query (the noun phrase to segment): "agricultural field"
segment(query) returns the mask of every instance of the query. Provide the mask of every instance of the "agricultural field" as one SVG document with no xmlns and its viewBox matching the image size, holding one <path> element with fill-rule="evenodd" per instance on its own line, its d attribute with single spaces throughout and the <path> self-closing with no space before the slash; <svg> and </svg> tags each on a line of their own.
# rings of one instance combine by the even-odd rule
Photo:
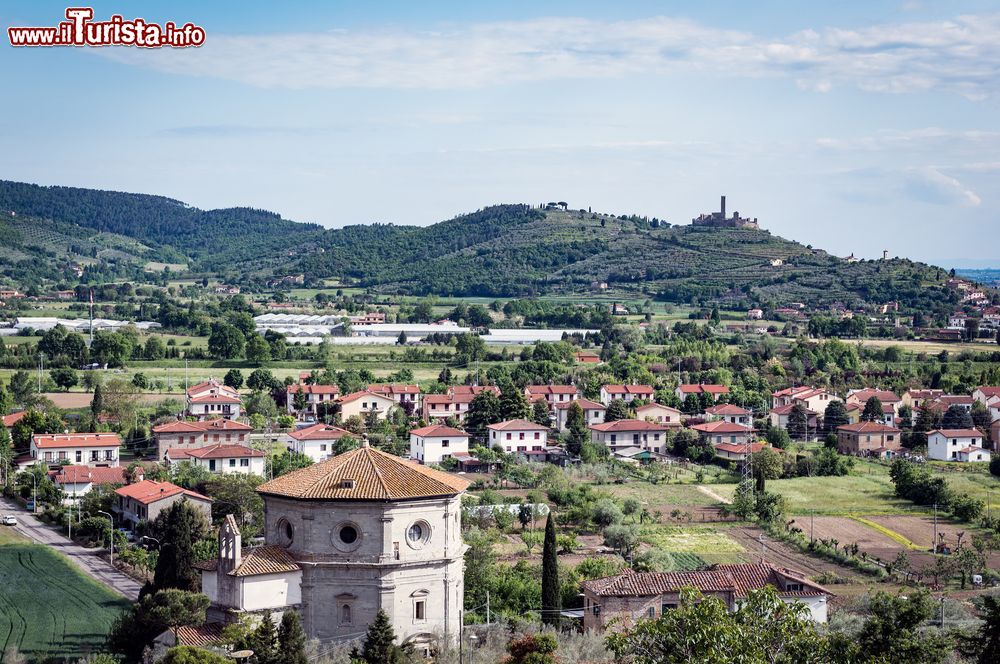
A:
<svg viewBox="0 0 1000 664">
<path fill-rule="evenodd" d="M 102 645 L 112 622 L 128 602 L 81 572 L 62 556 L 45 546 L 16 541 L 16 537 L 6 532 L 0 535 L 0 602 L 0 652 L 13 645 L 31 661 L 74 659 L 85 656 Z"/>
</svg>

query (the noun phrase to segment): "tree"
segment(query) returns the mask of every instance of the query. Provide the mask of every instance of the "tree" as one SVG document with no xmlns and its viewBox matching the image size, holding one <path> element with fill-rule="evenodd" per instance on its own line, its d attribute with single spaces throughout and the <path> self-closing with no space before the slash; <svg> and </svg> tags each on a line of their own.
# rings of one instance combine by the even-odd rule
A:
<svg viewBox="0 0 1000 664">
<path fill-rule="evenodd" d="M 232 660 L 222 655 L 198 647 L 185 645 L 181 645 L 169 648 L 163 658 L 159 660 L 159 664 L 232 664 Z"/>
<path fill-rule="evenodd" d="M 861 416 L 862 421 L 871 422 L 880 422 L 884 420 L 883 404 L 876 396 L 872 396 L 867 400 Z"/>
<path fill-rule="evenodd" d="M 279 657 L 277 664 L 307 664 L 308 660 L 305 650 L 306 646 L 306 636 L 302 627 L 301 619 L 297 611 L 287 610 L 283 613 L 277 636 Z"/>
<path fill-rule="evenodd" d="M 50 376 L 56 385 L 65 391 L 68 391 L 78 383 L 78 378 L 76 370 L 71 367 L 58 367 L 50 370 Z"/>
<path fill-rule="evenodd" d="M 173 630 L 176 639 L 178 627 L 204 624 L 206 617 L 206 612 L 210 604 L 209 598 L 204 594 L 169 588 L 157 592 L 148 598 L 148 614 L 152 619 Z"/>
<path fill-rule="evenodd" d="M 99 417 L 103 411 L 103 392 L 101 384 L 99 383 L 94 386 L 90 409 L 92 417 L 94 421 L 95 425 Z"/>
<path fill-rule="evenodd" d="M 626 525 L 612 525 L 604 529 L 603 534 L 605 544 L 619 552 L 621 556 L 628 560 L 639 543 L 640 530 L 638 526 L 634 524 Z"/>
<path fill-rule="evenodd" d="M 196 587 L 198 582 L 194 561 L 193 544 L 199 533 L 205 531 L 204 518 L 185 498 L 172 504 L 164 517 L 165 522 L 160 537 L 161 545 L 152 583 L 151 590 L 156 591 L 172 588 L 189 591 Z"/>
<path fill-rule="evenodd" d="M 280 388 L 280 384 L 268 369 L 258 368 L 253 371 L 246 380 L 247 387 L 256 392 L 271 391 Z"/>
<path fill-rule="evenodd" d="M 504 664 L 555 664 L 559 661 L 554 654 L 558 647 L 558 642 L 554 634 L 530 634 L 511 641 L 507 647 L 510 657 L 504 660 Z"/>
<path fill-rule="evenodd" d="M 36 383 L 26 371 L 20 370 L 14 373 L 11 377 L 9 385 L 10 394 L 15 404 L 25 407 L 32 405 L 36 389 Z"/>
<path fill-rule="evenodd" d="M 166 354 L 166 348 L 160 337 L 154 336 L 150 336 L 147 340 L 145 345 L 143 354 L 147 360 L 159 360 L 164 358 Z"/>
<path fill-rule="evenodd" d="M 500 413 L 503 420 L 528 419 L 530 408 L 527 398 L 522 390 L 518 389 L 513 382 L 508 382 L 501 387 L 500 404 Z"/>
<path fill-rule="evenodd" d="M 487 426 L 502 421 L 500 398 L 491 390 L 484 390 L 473 398 L 470 403 L 465 422 L 468 432 L 481 440 L 485 440 Z"/>
<path fill-rule="evenodd" d="M 14 400 L 5 387 L 2 381 L 0 381 L 0 414 L 6 414 L 14 407 Z M 0 343 L 0 347 L 4 344 Z"/>
<path fill-rule="evenodd" d="M 628 406 L 624 400 L 619 398 L 611 401 L 607 408 L 605 415 L 605 421 L 608 422 L 629 419 L 630 415 Z"/>
<path fill-rule="evenodd" d="M 942 419 L 941 429 L 971 429 L 974 425 L 973 419 L 970 413 L 963 407 L 957 404 L 949 406 Z"/>
<path fill-rule="evenodd" d="M 924 662 L 931 664 L 944 661 L 951 649 L 950 639 L 927 631 L 919 631 L 920 625 L 930 618 L 935 608 L 935 603 L 925 589 L 917 590 L 908 589 L 906 595 L 890 595 L 884 592 L 876 592 L 869 602 L 869 615 L 857 634 L 843 645 L 849 651 L 854 650 L 858 656 L 848 661 Z"/>
<path fill-rule="evenodd" d="M 979 664 L 992 664 L 1000 661 L 1000 597 L 985 595 L 980 598 L 978 607 L 981 619 L 983 623 L 972 636 L 959 636 L 959 651 L 962 655 L 972 658 Z"/>
<path fill-rule="evenodd" d="M 225 385 L 234 389 L 238 390 L 244 386 L 244 378 L 242 372 L 238 369 L 230 369 L 225 375 L 223 381 Z"/>
<path fill-rule="evenodd" d="M 467 364 L 474 361 L 484 359 L 487 355 L 487 347 L 485 342 L 478 334 L 465 333 L 458 335 L 456 342 L 456 361 L 460 364 Z"/>
<path fill-rule="evenodd" d="M 804 440 L 808 434 L 808 415 L 806 410 L 801 404 L 795 403 L 789 413 L 788 420 L 788 432 L 791 438 L 798 440 Z"/>
<path fill-rule="evenodd" d="M 406 658 L 404 650 L 394 643 L 396 636 L 388 616 L 383 609 L 379 609 L 375 619 L 368 629 L 361 653 L 352 652 L 352 659 L 368 664 L 404 664 Z"/>
<path fill-rule="evenodd" d="M 836 432 L 838 427 L 849 424 L 849 419 L 845 404 L 839 400 L 834 400 L 829 403 L 824 412 L 824 427 L 827 432 Z"/>
<path fill-rule="evenodd" d="M 229 323 L 220 322 L 212 324 L 212 331 L 208 341 L 208 347 L 210 354 L 219 359 L 228 360 L 242 357 L 246 343 L 246 338 L 241 331 Z"/>
<path fill-rule="evenodd" d="M 545 399 L 537 399 L 532 406 L 532 413 L 531 417 L 532 421 L 539 425 L 546 426 L 550 426 L 550 411 L 548 403 Z"/>
<path fill-rule="evenodd" d="M 567 452 L 574 456 L 580 456 L 584 444 L 588 440 L 586 419 L 584 411 L 578 402 L 573 401 L 567 410 L 566 422 L 568 432 L 566 438 L 565 445 Z"/>
<path fill-rule="evenodd" d="M 594 503 L 591 511 L 593 520 L 598 526 L 603 527 L 621 523 L 624 518 L 624 513 L 612 499 L 608 498 L 603 498 Z"/>
<path fill-rule="evenodd" d="M 247 361 L 256 365 L 260 365 L 271 360 L 271 348 L 262 335 L 254 334 L 247 339 L 245 351 Z"/>
<path fill-rule="evenodd" d="M 213 506 L 213 518 L 218 519 L 224 518 L 227 514 L 233 514 L 239 519 L 241 528 L 250 527 L 256 534 L 263 525 L 263 501 L 256 488 L 263 482 L 263 478 L 253 474 L 235 473 L 226 473 L 212 478 L 205 485 L 205 493 L 217 501 Z"/>
<path fill-rule="evenodd" d="M 132 385 L 136 387 L 137 389 L 142 390 L 148 389 L 150 385 L 149 380 L 145 374 L 141 372 L 136 372 L 138 373 L 133 374 L 131 381 Z"/>
<path fill-rule="evenodd" d="M 558 627 L 560 621 L 561 597 L 558 574 L 557 543 L 553 511 L 549 511 L 546 521 L 542 560 L 542 619 L 544 623 Z"/>
<path fill-rule="evenodd" d="M 408 340 L 405 331 L 401 331 L 397 338 L 396 345 L 406 345 Z"/>
</svg>

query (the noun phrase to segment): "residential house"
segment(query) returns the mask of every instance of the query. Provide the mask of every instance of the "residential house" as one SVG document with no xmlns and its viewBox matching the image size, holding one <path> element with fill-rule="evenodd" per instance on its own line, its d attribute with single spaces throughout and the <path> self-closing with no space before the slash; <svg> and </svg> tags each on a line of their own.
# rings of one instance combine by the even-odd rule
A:
<svg viewBox="0 0 1000 664">
<path fill-rule="evenodd" d="M 318 419 L 320 415 L 319 410 L 322 405 L 335 403 L 340 394 L 340 387 L 335 385 L 306 384 L 300 383 L 287 386 L 286 391 L 286 407 L 287 413 L 301 419 L 311 418 Z M 296 396 L 300 393 L 305 394 L 305 408 L 299 409 L 296 405 Z M 298 398 L 299 404 L 302 398 Z"/>
<path fill-rule="evenodd" d="M 72 505 L 76 503 L 96 486 L 107 485 L 124 485 L 126 481 L 125 473 L 126 469 L 122 466 L 106 467 L 93 467 L 82 465 L 67 465 L 59 468 L 58 472 L 52 478 L 57 487 L 63 491 L 63 505 Z"/>
<path fill-rule="evenodd" d="M 1000 402 L 1000 387 L 980 386 L 975 389 L 972 393 L 973 398 L 987 406 Z"/>
<path fill-rule="evenodd" d="M 843 425 L 837 428 L 838 442 L 838 451 L 843 454 L 857 454 L 868 456 L 879 447 L 897 451 L 901 449 L 901 431 L 895 427 L 876 422 L 860 422 L 856 424 Z"/>
<path fill-rule="evenodd" d="M 975 429 L 939 429 L 927 433 L 928 458 L 941 461 L 958 461 L 962 462 L 975 461 L 990 461 L 990 449 L 985 449 L 983 433 Z"/>
<path fill-rule="evenodd" d="M 940 389 L 909 389 L 902 396 L 902 404 L 908 406 L 914 412 L 923 407 L 926 402 L 933 400 L 944 395 L 944 391 Z"/>
<path fill-rule="evenodd" d="M 761 320 L 764 314 L 763 310 L 757 308 L 753 308 L 748 310 L 747 315 L 748 320 Z"/>
<path fill-rule="evenodd" d="M 265 452 L 242 445 L 235 445 L 215 444 L 199 448 L 191 449 L 169 449 L 166 454 L 167 467 L 185 460 L 196 466 L 204 468 L 214 474 L 234 473 L 255 475 L 261 477 L 265 476 Z"/>
<path fill-rule="evenodd" d="M 629 569 L 618 575 L 583 582 L 583 626 L 585 631 L 626 630 L 639 621 L 657 618 L 680 606 L 682 589 L 691 587 L 697 589 L 703 596 L 718 598 L 730 611 L 734 611 L 746 600 L 750 592 L 770 586 L 776 590 L 780 599 L 787 604 L 802 604 L 808 609 L 808 616 L 817 623 L 826 623 L 828 614 L 827 605 L 833 594 L 823 587 L 807 579 L 804 573 L 776 567 L 766 563 L 741 563 L 737 564 L 717 564 L 703 570 L 668 572 L 634 572 Z"/>
<path fill-rule="evenodd" d="M 593 443 L 605 446 L 613 453 L 629 447 L 636 447 L 658 454 L 667 454 L 667 426 L 645 420 L 627 419 L 595 424 L 590 426 Z"/>
<path fill-rule="evenodd" d="M 74 433 L 72 434 L 32 434 L 29 452 L 31 458 L 50 465 L 65 464 L 114 467 L 119 465 L 119 450 L 122 441 L 116 433 Z"/>
<path fill-rule="evenodd" d="M 419 385 L 409 384 L 372 384 L 367 387 L 370 392 L 388 397 L 392 399 L 403 408 L 409 414 L 415 413 L 419 412 L 420 406 L 421 391 Z"/>
<path fill-rule="evenodd" d="M 718 458 L 739 463 L 743 463 L 746 459 L 748 450 L 751 455 L 757 453 L 766 446 L 762 443 L 758 443 L 753 443 L 736 444 L 730 443 L 718 443 L 714 444 L 715 451 Z"/>
<path fill-rule="evenodd" d="M 699 396 L 703 394 L 710 394 L 714 402 L 718 402 L 721 397 L 730 392 L 729 388 L 723 385 L 709 384 L 681 384 L 676 388 L 675 393 L 678 399 L 682 402 L 690 395 L 694 395 Z"/>
<path fill-rule="evenodd" d="M 772 403 L 774 407 L 793 405 L 795 396 L 801 394 L 806 394 L 815 390 L 807 386 L 794 386 L 776 391 L 772 393 Z"/>
<path fill-rule="evenodd" d="M 549 428 L 523 419 L 516 419 L 488 425 L 489 448 L 500 446 L 506 453 L 519 453 L 527 455 L 544 455 L 547 444 Z"/>
<path fill-rule="evenodd" d="M 427 426 L 410 430 L 410 458 L 424 464 L 434 464 L 458 454 L 467 455 L 469 451 L 469 435 L 464 431 L 441 424 L 434 424 Z"/>
<path fill-rule="evenodd" d="M 773 407 L 769 413 L 769 420 L 772 427 L 786 429 L 787 431 L 790 413 L 799 404 L 793 403 Z M 806 407 L 805 412 L 807 419 L 807 429 L 813 432 L 818 430 L 819 417 L 817 412 L 810 410 Z"/>
<path fill-rule="evenodd" d="M 224 419 L 212 419 L 197 421 L 175 421 L 157 425 L 152 428 L 153 437 L 157 448 L 157 459 L 164 460 L 169 449 L 194 449 L 214 444 L 245 444 L 248 436 L 253 430 L 251 426 L 234 420 Z"/>
<path fill-rule="evenodd" d="M 486 390 L 492 391 L 499 396 L 500 390 L 494 386 L 463 386 L 451 386 L 445 394 L 428 394 L 423 397 L 423 419 L 428 422 L 442 422 L 450 418 L 460 423 L 463 421 L 473 399 L 480 393 Z"/>
<path fill-rule="evenodd" d="M 529 402 L 533 402 L 539 399 L 543 399 L 552 407 L 562 403 L 568 403 L 581 398 L 581 394 L 578 388 L 574 385 L 527 385 L 524 390 Z"/>
<path fill-rule="evenodd" d="M 877 397 L 884 407 L 891 406 L 893 416 L 898 415 L 898 410 L 902 403 L 901 398 L 892 391 L 872 388 L 866 388 L 858 390 L 851 390 L 848 394 L 846 401 L 847 404 L 857 404 L 863 409 L 868 400 L 872 397 Z"/>
<path fill-rule="evenodd" d="M 941 395 L 941 396 L 924 402 L 920 410 L 939 416 L 943 416 L 952 406 L 957 406 L 970 413 L 975 400 L 972 396 L 960 395 Z"/>
<path fill-rule="evenodd" d="M 600 357 L 598 354 L 586 351 L 580 351 L 573 354 L 576 362 L 583 364 L 597 364 L 601 363 Z"/>
<path fill-rule="evenodd" d="M 811 389 L 804 391 L 800 391 L 792 395 L 791 399 L 791 403 L 801 405 L 810 411 L 817 413 L 824 413 L 828 405 L 834 401 L 842 401 L 838 396 L 823 389 Z"/>
<path fill-rule="evenodd" d="M 724 421 L 745 426 L 746 427 L 752 426 L 752 415 L 750 411 L 732 404 L 719 404 L 705 410 L 705 416 L 710 421 Z"/>
<path fill-rule="evenodd" d="M 362 390 L 343 397 L 339 402 L 341 419 L 345 420 L 353 416 L 364 418 L 373 413 L 377 419 L 382 420 L 386 419 L 390 410 L 398 406 L 394 398 L 367 390 Z"/>
<path fill-rule="evenodd" d="M 333 456 L 339 439 L 344 436 L 354 436 L 351 432 L 330 424 L 318 423 L 292 432 L 288 435 L 292 441 L 288 448 L 292 451 L 307 456 L 314 462 L 321 462 Z"/>
<path fill-rule="evenodd" d="M 568 414 L 570 407 L 573 403 L 577 403 L 583 411 L 584 415 L 584 421 L 587 426 L 604 422 L 606 408 L 603 404 L 582 398 L 572 401 L 565 401 L 554 405 L 553 409 L 555 413 L 555 425 L 557 430 L 561 432 L 566 430 L 568 426 Z"/>
<path fill-rule="evenodd" d="M 215 379 L 210 379 L 186 389 L 186 415 L 199 419 L 207 419 L 215 417 L 234 419 L 240 417 L 242 401 L 238 391 L 221 383 Z"/>
<path fill-rule="evenodd" d="M 212 499 L 168 482 L 162 482 L 151 480 L 143 480 L 139 482 L 121 487 L 116 490 L 116 499 L 111 510 L 117 514 L 121 524 L 130 523 L 132 528 L 140 523 L 153 521 L 163 511 L 179 500 L 185 499 L 196 509 L 200 511 L 210 520 Z"/>
<path fill-rule="evenodd" d="M 670 427 L 677 427 L 681 426 L 681 411 L 675 408 L 653 402 L 636 408 L 636 419 L 651 421 Z"/>
<path fill-rule="evenodd" d="M 655 393 L 654 389 L 648 385 L 606 385 L 601 387 L 600 396 L 600 400 L 607 407 L 614 399 L 623 399 L 627 404 L 637 399 L 652 401 Z"/>
<path fill-rule="evenodd" d="M 719 420 L 695 425 L 689 428 L 698 432 L 702 440 L 712 444 L 727 443 L 741 446 L 751 440 L 754 432 L 752 428 L 726 421 Z"/>
<path fill-rule="evenodd" d="M 10 429 L 27 414 L 27 411 L 21 411 L 0 417 L 0 423 L 4 428 Z"/>
</svg>

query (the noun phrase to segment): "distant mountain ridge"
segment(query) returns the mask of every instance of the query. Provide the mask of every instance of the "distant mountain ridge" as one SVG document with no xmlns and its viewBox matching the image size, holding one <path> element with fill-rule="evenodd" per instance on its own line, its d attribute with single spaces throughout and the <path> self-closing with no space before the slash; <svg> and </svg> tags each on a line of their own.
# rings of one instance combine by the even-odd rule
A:
<svg viewBox="0 0 1000 664">
<path fill-rule="evenodd" d="M 139 242 L 146 260 L 154 255 L 188 265 L 196 272 L 224 274 L 227 280 L 253 285 L 275 276 L 304 274 L 308 284 L 330 277 L 389 293 L 502 297 L 601 292 L 605 283 L 612 291 L 676 302 L 727 302 L 735 306 L 765 305 L 779 307 L 797 302 L 816 307 L 842 305 L 848 308 L 898 302 L 904 309 L 945 316 L 958 303 L 955 294 L 945 287 L 947 271 L 906 259 L 851 262 L 759 229 L 676 226 L 635 216 L 618 216 L 567 209 L 545 210 L 522 204 L 495 205 L 425 227 L 384 224 L 358 225 L 332 229 L 286 220 L 276 213 L 248 208 L 203 211 L 167 197 L 0 181 L 0 214 L 11 211 L 42 220 L 38 224 L 110 233 Z"/>
</svg>

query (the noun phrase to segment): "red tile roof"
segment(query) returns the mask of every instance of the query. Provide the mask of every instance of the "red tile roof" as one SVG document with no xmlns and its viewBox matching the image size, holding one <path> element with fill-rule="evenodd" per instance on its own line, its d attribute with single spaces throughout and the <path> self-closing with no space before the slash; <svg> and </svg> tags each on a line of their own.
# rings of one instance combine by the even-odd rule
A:
<svg viewBox="0 0 1000 664">
<path fill-rule="evenodd" d="M 751 429 L 747 427 L 738 424 L 720 420 L 711 422 L 693 425 L 691 428 L 697 431 L 707 433 L 750 433 Z"/>
<path fill-rule="evenodd" d="M 987 398 L 995 396 L 1000 396 L 1000 387 L 988 386 L 981 386 L 976 389 L 979 391 Z"/>
<path fill-rule="evenodd" d="M 469 385 L 457 385 L 449 388 L 448 393 L 457 396 L 469 395 L 474 396 L 484 391 L 491 391 L 500 396 L 500 391 L 498 387 L 490 385 L 481 386 Z"/>
<path fill-rule="evenodd" d="M 122 466 L 114 467 L 93 467 L 78 465 L 61 466 L 53 481 L 60 485 L 73 484 L 125 484 L 125 474 L 126 468 Z"/>
<path fill-rule="evenodd" d="M 286 573 L 300 570 L 301 568 L 282 546 L 274 545 L 267 545 L 250 549 L 246 549 L 241 552 L 241 563 L 234 569 L 227 573 L 228 576 L 241 577 Z M 218 558 L 206 561 L 195 563 L 196 568 L 206 571 L 216 571 L 218 567 Z"/>
<path fill-rule="evenodd" d="M 859 390 L 850 395 L 850 397 L 861 402 L 865 402 L 872 397 L 876 397 L 882 402 L 896 402 L 901 400 L 900 397 L 893 392 L 888 390 L 881 390 L 873 388 L 868 388 Z"/>
<path fill-rule="evenodd" d="M 81 447 L 120 447 L 121 441 L 116 433 L 76 433 L 74 434 L 33 434 L 32 439 L 36 447 L 40 449 L 51 449 Z"/>
<path fill-rule="evenodd" d="M 365 445 L 356 449 L 271 480 L 260 486 L 257 490 L 263 494 L 299 499 L 340 500 L 368 500 L 391 501 L 456 495 L 464 491 L 471 482 L 460 477 L 405 460 Z"/>
<path fill-rule="evenodd" d="M 203 433 L 211 431 L 237 431 L 248 432 L 254 430 L 251 426 L 234 420 L 219 418 L 193 422 L 178 420 L 154 426 L 152 430 L 155 433 Z"/>
<path fill-rule="evenodd" d="M 340 393 L 340 388 L 336 385 L 304 384 L 292 384 L 287 387 L 287 394 L 295 394 L 301 391 L 306 394 L 331 394 L 335 395 Z"/>
<path fill-rule="evenodd" d="M 537 423 L 522 419 L 515 419 L 488 425 L 488 429 L 499 431 L 547 431 L 550 427 L 537 424 Z"/>
<path fill-rule="evenodd" d="M 340 401 L 340 403 L 345 404 L 353 402 L 363 398 L 370 398 L 374 397 L 380 399 L 391 401 L 393 400 L 384 394 L 380 394 L 366 389 L 352 393 L 343 397 Z"/>
<path fill-rule="evenodd" d="M 606 408 L 603 404 L 586 399 L 581 398 L 574 401 L 562 402 L 555 404 L 553 408 L 560 409 L 567 409 L 574 403 L 578 404 L 582 410 L 606 410 Z"/>
<path fill-rule="evenodd" d="M 579 389 L 574 385 L 527 385 L 525 388 L 526 393 L 531 396 L 557 394 L 569 394 L 574 395 L 579 393 Z"/>
<path fill-rule="evenodd" d="M 117 495 L 129 498 L 146 505 L 180 494 L 205 501 L 211 501 L 211 498 L 183 488 L 169 482 L 160 482 L 152 480 L 145 480 L 133 484 L 124 486 L 116 490 Z"/>
<path fill-rule="evenodd" d="M 408 394 L 420 394 L 420 389 L 418 385 L 406 384 L 371 384 L 367 387 L 368 391 L 383 395 Z"/>
<path fill-rule="evenodd" d="M 8 415 L 2 416 L 1 420 L 4 427 L 10 428 L 24 417 L 25 417 L 27 413 L 25 410 L 20 412 L 14 413 Z"/>
<path fill-rule="evenodd" d="M 702 393 L 719 394 L 729 393 L 729 388 L 723 385 L 709 384 L 683 384 L 678 387 L 682 393 L 689 394 L 698 394 Z"/>
<path fill-rule="evenodd" d="M 607 394 L 622 394 L 645 395 L 649 395 L 654 394 L 654 389 L 648 385 L 606 385 L 602 387 Z"/>
<path fill-rule="evenodd" d="M 750 415 L 750 411 L 732 404 L 723 404 L 708 408 L 704 412 L 711 415 L 718 415 L 723 416 L 727 415 L 744 416 Z"/>
<path fill-rule="evenodd" d="M 787 415 L 797 406 L 802 407 L 804 412 L 808 415 L 814 415 L 819 414 L 809 409 L 796 404 L 787 404 L 785 405 L 776 407 L 771 409 L 771 413 L 779 415 Z"/>
<path fill-rule="evenodd" d="M 175 448 L 168 450 L 167 454 L 168 458 L 175 459 L 193 458 L 202 459 L 239 458 L 260 458 L 265 456 L 264 452 L 240 445 L 230 445 L 216 444 L 202 447 L 189 449 Z"/>
<path fill-rule="evenodd" d="M 742 454 L 747 450 L 745 445 L 726 443 L 718 443 L 713 446 L 718 450 L 720 450 L 732 454 Z M 750 446 L 750 452 L 753 454 L 759 452 L 765 445 L 761 443 L 752 443 Z"/>
<path fill-rule="evenodd" d="M 409 431 L 412 435 L 416 435 L 422 437 L 440 437 L 445 436 L 466 437 L 469 435 L 464 431 L 441 424 L 434 424 Z"/>
<path fill-rule="evenodd" d="M 975 429 L 937 429 L 927 433 L 928 437 L 938 432 L 948 438 L 966 438 L 968 437 L 983 438 L 985 434 Z"/>
<path fill-rule="evenodd" d="M 852 433 L 898 433 L 901 431 L 894 427 L 885 425 L 881 423 L 871 422 L 858 422 L 860 423 L 843 425 L 837 428 L 838 431 L 844 431 Z"/>
<path fill-rule="evenodd" d="M 589 429 L 604 432 L 652 431 L 665 431 L 669 428 L 662 424 L 645 420 L 628 419 L 590 425 Z"/>
<path fill-rule="evenodd" d="M 178 645 L 184 645 L 200 647 L 212 645 L 220 642 L 223 636 L 224 625 L 221 623 L 208 623 L 198 626 L 181 626 L 177 628 Z"/>
<path fill-rule="evenodd" d="M 331 425 L 323 423 L 318 423 L 311 426 L 300 429 L 289 434 L 293 439 L 302 441 L 313 440 L 334 440 L 338 439 L 344 435 L 353 435 L 347 430 Z"/>
<path fill-rule="evenodd" d="M 599 596 L 634 597 L 654 596 L 679 592 L 683 587 L 692 586 L 703 592 L 732 592 L 738 597 L 746 597 L 750 591 L 760 589 L 770 585 L 775 587 L 780 595 L 816 596 L 823 595 L 833 596 L 830 591 L 804 578 L 803 574 L 767 564 L 747 563 L 743 564 L 716 565 L 704 570 L 693 571 L 637 573 L 629 571 L 619 575 L 586 581 L 582 584 L 585 589 Z M 788 581 L 802 585 L 803 591 L 784 591 L 783 588 Z"/>
</svg>

